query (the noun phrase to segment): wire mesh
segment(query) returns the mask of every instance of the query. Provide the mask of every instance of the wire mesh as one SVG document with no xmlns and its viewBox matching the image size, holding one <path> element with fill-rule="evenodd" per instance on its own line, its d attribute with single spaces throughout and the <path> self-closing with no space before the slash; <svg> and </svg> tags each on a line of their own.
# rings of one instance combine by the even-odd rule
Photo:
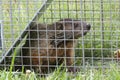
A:
<svg viewBox="0 0 120 80">
<path fill-rule="evenodd" d="M 71 58 L 73 61 L 72 67 L 77 67 L 85 71 L 87 67 L 88 68 L 101 68 L 104 70 L 105 68 L 109 68 L 109 64 L 114 62 L 115 64 L 116 60 L 119 67 L 119 54 L 115 53 L 119 53 L 120 41 L 119 37 L 120 31 L 119 23 L 120 17 L 120 1 L 118 0 L 53 0 L 52 3 L 47 3 L 50 4 L 48 8 L 45 8 L 45 11 L 42 11 L 37 14 L 42 14 L 39 20 L 40 21 L 37 21 L 35 27 L 34 25 L 28 30 L 28 34 L 24 38 L 20 37 L 20 43 L 17 47 L 12 47 L 12 55 L 15 53 L 14 50 L 15 49 L 17 54 L 14 66 L 18 66 L 14 68 L 16 69 L 21 69 L 21 66 L 25 66 L 28 68 L 41 72 L 41 67 L 49 72 L 51 71 L 49 67 L 59 67 L 60 65 L 58 59 L 58 58 L 62 58 L 64 60 L 63 63 L 63 67 L 68 67 L 67 62 L 67 58 Z M 44 2 L 44 0 L 2 0 L 0 1 L 1 7 L 1 18 L 3 22 L 3 35 L 4 37 L 2 41 L 3 41 L 4 47 L 1 51 L 1 58 L 3 57 L 5 53 L 9 50 L 10 46 L 14 44 L 15 41 L 20 35 L 24 30 L 26 25 L 30 22 L 34 15 Z M 75 26 L 74 24 L 78 22 L 73 20 L 80 20 L 79 23 L 81 23 L 82 28 L 77 30 L 80 32 L 81 31 L 83 36 L 79 36 L 79 38 L 75 38 L 74 33 L 75 35 Z M 10 66 L 12 56 L 7 56 L 5 56 L 9 58 L 4 60 L 5 63 L 0 65 L 5 67 Z M 84 25 L 83 20 L 87 26 L 88 22 L 91 26 L 91 28 L 85 36 L 84 33 Z M 64 29 L 56 29 L 62 25 L 57 25 L 56 21 L 57 23 L 61 22 L 64 27 Z M 66 26 L 70 26 L 70 25 L 71 23 L 73 28 L 70 30 L 65 30 Z M 71 45 L 73 45 L 74 46 L 70 48 L 66 47 L 68 42 L 69 42 L 72 41 Z M 59 51 L 63 51 L 64 55 L 63 56 L 59 56 L 62 52 L 58 54 L 58 50 Z M 67 20 L 62 20 L 67 18 L 72 20 L 68 20 L 70 24 L 66 24 Z M 57 42 L 60 42 L 60 44 L 63 44 L 62 47 L 58 46 Z M 67 51 L 71 51 L 68 53 L 72 55 L 72 57 L 71 57 L 67 55 Z M 52 25 L 54 29 L 50 29 L 48 28 Z M 49 42 L 55 43 L 51 46 Z M 42 58 L 44 63 L 40 63 Z M 50 50 L 54 50 L 52 54 Z M 53 55 L 55 56 L 50 56 L 50 53 Z M 46 65 L 42 65 L 40 64 L 45 64 L 46 62 Z M 38 68 L 34 68 L 35 65 Z M 25 59 L 25 58 L 29 58 L 30 59 Z M 54 61 L 52 64 L 52 60 Z M 43 60 L 46 59 L 46 61 Z M 53 46 L 55 47 L 50 47 Z"/>
</svg>

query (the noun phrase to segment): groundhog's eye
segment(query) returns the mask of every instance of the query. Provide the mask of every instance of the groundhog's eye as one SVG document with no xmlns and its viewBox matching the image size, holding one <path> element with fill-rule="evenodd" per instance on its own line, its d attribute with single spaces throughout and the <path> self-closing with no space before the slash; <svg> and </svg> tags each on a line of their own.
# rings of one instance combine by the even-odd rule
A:
<svg viewBox="0 0 120 80">
<path fill-rule="evenodd" d="M 77 28 L 78 26 L 78 24 L 76 22 L 74 25 L 74 28 Z"/>
<path fill-rule="evenodd" d="M 56 27 L 57 30 L 63 30 L 63 23 L 56 23 L 55 27 Z"/>
</svg>

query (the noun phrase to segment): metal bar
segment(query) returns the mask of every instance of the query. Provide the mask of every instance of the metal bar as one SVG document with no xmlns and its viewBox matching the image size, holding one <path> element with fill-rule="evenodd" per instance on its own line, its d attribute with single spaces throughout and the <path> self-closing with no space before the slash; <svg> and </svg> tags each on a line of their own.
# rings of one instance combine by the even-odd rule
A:
<svg viewBox="0 0 120 80">
<path fill-rule="evenodd" d="M 3 47 L 2 48 L 3 44 L 1 43 L 3 43 L 2 39 L 3 41 L 2 37 L 3 39 L 2 30 L 2 15 L 0 15 L 0 51 Z M 0 10 L 0 14 L 2 14 L 2 7 L 0 6 Z M 2 4 L 2 2 L 0 2 L 0 5 L 3 5 Z"/>
<path fill-rule="evenodd" d="M 38 21 L 38 20 L 42 15 L 44 11 L 45 11 L 53 0 L 48 0 L 44 1 L 44 2 L 41 7 L 36 13 L 33 18 L 28 24 L 21 34 L 18 38 L 13 44 L 10 48 L 4 55 L 0 61 L 1 64 L 5 63 L 4 62 L 4 58 L 5 60 L 6 56 L 10 56 L 13 52 L 15 50 L 15 46 L 16 48 L 20 43 L 22 40 L 20 39 L 23 39 L 28 32 L 30 26 L 32 26 L 36 23 L 32 23 L 37 21 Z M 42 13 L 40 13 L 41 11 Z"/>
<path fill-rule="evenodd" d="M 2 39 L 3 41 L 2 36 L 2 21 L 0 21 L 0 49 L 2 49 Z"/>
</svg>

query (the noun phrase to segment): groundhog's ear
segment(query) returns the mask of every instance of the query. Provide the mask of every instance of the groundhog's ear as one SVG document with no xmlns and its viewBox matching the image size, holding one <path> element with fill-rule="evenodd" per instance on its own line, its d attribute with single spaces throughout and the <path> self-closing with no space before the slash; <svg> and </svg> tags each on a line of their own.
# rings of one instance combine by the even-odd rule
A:
<svg viewBox="0 0 120 80">
<path fill-rule="evenodd" d="M 37 29 L 38 23 L 34 22 L 32 22 L 29 29 L 32 30 Z"/>
</svg>

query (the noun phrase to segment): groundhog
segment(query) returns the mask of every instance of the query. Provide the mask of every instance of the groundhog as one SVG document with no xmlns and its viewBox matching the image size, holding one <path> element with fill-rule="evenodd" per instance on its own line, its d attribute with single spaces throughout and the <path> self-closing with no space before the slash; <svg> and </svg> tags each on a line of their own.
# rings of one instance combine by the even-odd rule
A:
<svg viewBox="0 0 120 80">
<path fill-rule="evenodd" d="M 75 71 L 74 67 L 71 66 L 74 64 L 74 54 L 75 56 L 74 48 L 77 42 L 76 38 L 77 39 L 85 35 L 90 30 L 91 26 L 85 22 L 84 21 L 76 20 L 68 18 L 69 19 L 62 19 L 57 22 L 56 22 L 52 24 L 46 24 L 36 23 L 36 25 L 30 27 L 30 29 L 27 36 L 26 41 L 23 47 L 22 48 L 23 65 L 24 65 L 26 69 L 32 68 L 35 72 L 44 73 L 49 71 L 49 68 L 54 67 L 55 67 L 62 64 L 64 61 L 64 64 L 68 70 L 68 71 L 73 72 Z"/>
</svg>

